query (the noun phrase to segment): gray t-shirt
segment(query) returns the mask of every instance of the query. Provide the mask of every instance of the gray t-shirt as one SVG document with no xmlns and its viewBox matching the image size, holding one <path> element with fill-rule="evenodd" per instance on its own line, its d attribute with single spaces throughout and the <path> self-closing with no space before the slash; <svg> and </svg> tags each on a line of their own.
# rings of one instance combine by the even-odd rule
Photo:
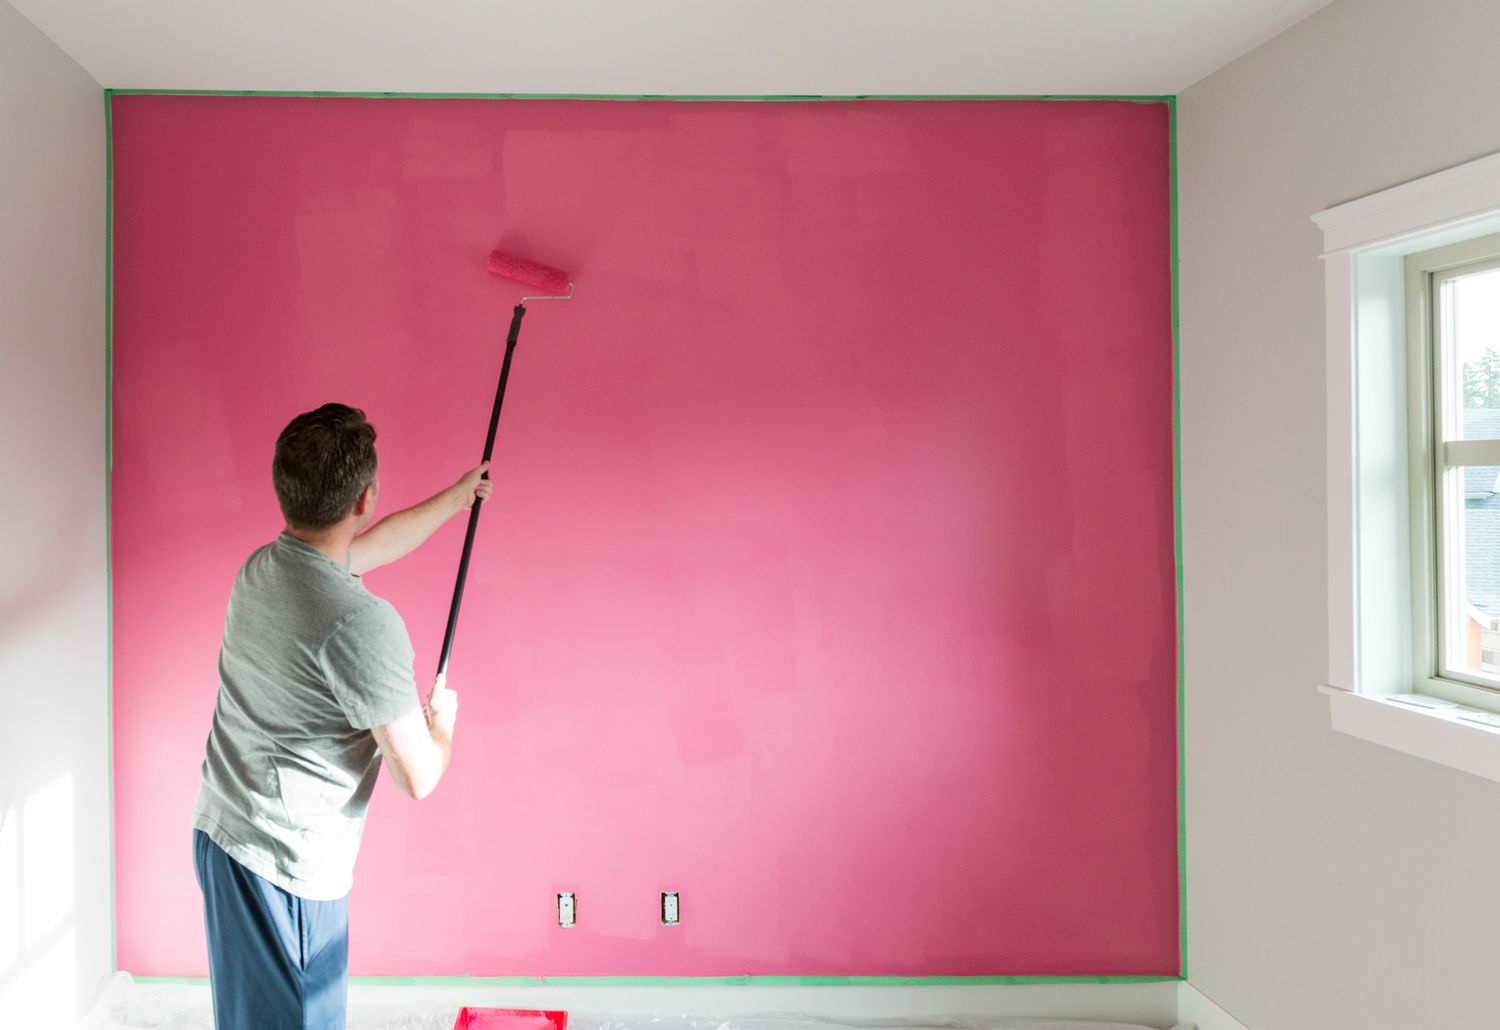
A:
<svg viewBox="0 0 1500 1030">
<path fill-rule="evenodd" d="M 403 621 L 390 603 L 366 591 L 360 579 L 317 550 L 285 533 L 253 553 L 238 573 L 230 597 L 219 661 L 220 685 L 193 822 L 241 865 L 299 897 L 328 901 L 348 894 L 368 803 L 379 771 L 380 756 L 370 728 L 402 717 L 419 708 L 413 672 L 413 652 Z"/>
</svg>

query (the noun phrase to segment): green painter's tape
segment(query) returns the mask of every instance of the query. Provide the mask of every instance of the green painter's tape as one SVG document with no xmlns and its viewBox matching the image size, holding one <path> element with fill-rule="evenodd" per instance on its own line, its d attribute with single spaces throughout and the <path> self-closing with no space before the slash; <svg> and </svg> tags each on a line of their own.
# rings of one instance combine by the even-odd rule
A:
<svg viewBox="0 0 1500 1030">
<path fill-rule="evenodd" d="M 883 94 L 833 95 L 711 95 L 544 93 L 381 92 L 373 91 L 305 91 L 217 90 L 127 88 L 105 90 L 108 95 L 220 96 L 382 99 L 479 99 L 641 101 L 704 102 L 838 102 L 861 101 L 1104 101 L 1138 103 L 1171 103 L 1172 97 L 1165 95 L 1072 95 L 1068 94 L 1040 95 L 987 94 L 915 95 Z"/>
<path fill-rule="evenodd" d="M 1187 975 L 1186 859 L 1184 770 L 1184 662 L 1182 581 L 1180 366 L 1176 96 L 1172 95 L 832 95 L 768 95 L 760 96 L 375 92 L 138 89 L 104 89 L 107 144 L 106 373 L 106 528 L 110 525 L 110 471 L 112 467 L 113 277 L 113 145 L 111 101 L 114 96 L 135 95 L 403 99 L 496 99 L 716 102 L 954 101 L 1101 101 L 1167 105 L 1169 116 L 1169 158 L 1173 417 L 1174 556 L 1176 570 L 1179 932 L 1181 973 L 1174 975 L 942 976 L 927 977 L 835 976 L 643 977 L 351 977 L 353 983 L 414 986 L 462 985 L 479 986 L 576 986 L 599 987 L 640 986 L 898 986 L 1088 984 L 1133 984 L 1183 981 Z M 117 967 L 118 932 L 116 923 L 112 689 L 113 629 L 112 558 L 107 550 L 106 573 L 108 608 L 107 642 L 110 769 L 110 869 L 112 966 Z M 162 984 L 207 984 L 206 977 L 138 976 L 138 982 Z"/>
<path fill-rule="evenodd" d="M 118 969 L 118 947 L 115 848 L 115 799 L 113 743 L 113 614 L 112 553 L 112 424 L 113 329 L 113 169 L 112 98 L 107 89 L 104 94 L 104 122 L 106 134 L 106 241 L 105 272 L 106 286 L 105 387 L 106 595 L 106 680 L 104 686 L 106 706 L 106 743 L 109 821 L 109 886 L 111 969 Z"/>
<path fill-rule="evenodd" d="M 504 977 L 437 976 L 433 977 L 350 976 L 350 984 L 363 985 L 415 987 L 457 986 L 478 988 L 497 987 L 609 987 L 842 986 L 949 986 L 1081 984 L 1115 985 L 1181 982 L 1180 976 L 1114 975 L 884 977 L 880 976 L 813 976 L 747 975 L 734 977 L 614 976 Z M 208 985 L 207 977 L 137 976 L 134 981 L 141 983 L 171 985 Z"/>
<path fill-rule="evenodd" d="M 1178 179 L 1176 97 L 1168 99 L 1169 127 L 1169 179 L 1170 197 L 1169 212 L 1172 353 L 1174 557 L 1176 588 L 1177 659 L 1177 785 L 1179 908 L 1179 960 L 1182 980 L 1188 976 L 1185 805 L 1185 652 L 1184 636 L 1181 435 L 1181 408 Z"/>
<path fill-rule="evenodd" d="M 926 977 L 745 975 L 734 977 L 612 976 L 506 977 L 395 977 L 351 976 L 352 983 L 391 986 L 474 986 L 631 987 L 818 986 L 823 987 L 1025 985 L 1056 984 L 1135 984 L 1180 981 L 1176 976 L 940 976 Z"/>
</svg>

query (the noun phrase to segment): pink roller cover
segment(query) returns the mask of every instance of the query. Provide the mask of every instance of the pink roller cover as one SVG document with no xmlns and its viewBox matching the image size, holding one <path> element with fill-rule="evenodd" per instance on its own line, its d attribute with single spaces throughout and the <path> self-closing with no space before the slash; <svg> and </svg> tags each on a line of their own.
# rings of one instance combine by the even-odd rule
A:
<svg viewBox="0 0 1500 1030">
<path fill-rule="evenodd" d="M 496 250 L 490 254 L 487 264 L 488 272 L 537 288 L 559 294 L 566 293 L 570 284 L 570 276 L 567 272 Z"/>
</svg>

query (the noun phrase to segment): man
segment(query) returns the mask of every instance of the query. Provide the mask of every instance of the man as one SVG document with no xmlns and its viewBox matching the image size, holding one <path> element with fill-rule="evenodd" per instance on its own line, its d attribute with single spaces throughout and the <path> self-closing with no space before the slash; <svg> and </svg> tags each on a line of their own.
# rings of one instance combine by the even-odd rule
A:
<svg viewBox="0 0 1500 1030">
<path fill-rule="evenodd" d="M 413 651 L 402 619 L 388 602 L 366 591 L 359 576 L 408 554 L 449 518 L 491 493 L 486 463 L 423 503 L 371 524 L 379 490 L 374 429 L 358 409 L 331 403 L 293 418 L 276 441 L 272 478 L 286 524 L 278 539 L 254 552 L 239 571 L 230 596 L 219 660 L 220 686 L 194 814 L 195 863 L 203 898 L 217 1030 L 343 1030 L 345 1017 L 347 968 L 347 894 L 368 804 L 383 758 L 396 784 L 408 796 L 419 800 L 434 790 L 450 759 L 458 699 L 439 677 L 425 705 L 419 703 L 413 675 Z"/>
</svg>

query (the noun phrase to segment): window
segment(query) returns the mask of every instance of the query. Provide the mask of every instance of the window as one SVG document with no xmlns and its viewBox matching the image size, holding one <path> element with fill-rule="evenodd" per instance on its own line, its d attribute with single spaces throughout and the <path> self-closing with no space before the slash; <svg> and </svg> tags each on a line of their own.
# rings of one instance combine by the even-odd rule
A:
<svg viewBox="0 0 1500 1030">
<path fill-rule="evenodd" d="M 1333 729 L 1500 782 L 1500 537 L 1500 513 L 1492 538 L 1490 516 L 1500 505 L 1500 360 L 1500 166 L 1499 153 L 1327 209 L 1312 216 L 1323 236 L 1327 378 L 1328 671 L 1324 684 Z"/>
<path fill-rule="evenodd" d="M 1410 438 L 1413 672 L 1416 691 L 1484 708 L 1500 705 L 1500 518 L 1500 234 L 1413 253 L 1405 257 Z"/>
</svg>

